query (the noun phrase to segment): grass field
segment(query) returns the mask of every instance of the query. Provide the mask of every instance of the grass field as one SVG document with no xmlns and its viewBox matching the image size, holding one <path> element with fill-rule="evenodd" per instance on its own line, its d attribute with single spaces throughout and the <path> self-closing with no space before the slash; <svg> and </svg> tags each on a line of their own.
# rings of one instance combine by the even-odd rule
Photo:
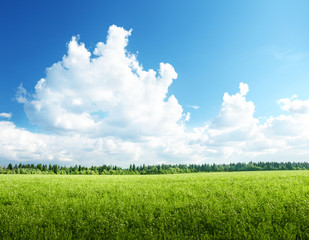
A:
<svg viewBox="0 0 309 240">
<path fill-rule="evenodd" d="M 92 176 L 34 175 L 0 175 L 0 239 L 90 239 L 241 239 L 309 239 L 309 171 L 282 171 L 276 172 L 201 173 L 176 175 L 130 176 Z"/>
</svg>

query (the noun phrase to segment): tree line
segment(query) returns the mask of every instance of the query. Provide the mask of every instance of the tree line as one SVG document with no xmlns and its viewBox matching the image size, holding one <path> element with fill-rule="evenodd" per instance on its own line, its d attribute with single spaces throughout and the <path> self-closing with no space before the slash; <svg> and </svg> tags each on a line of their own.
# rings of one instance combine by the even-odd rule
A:
<svg viewBox="0 0 309 240">
<path fill-rule="evenodd" d="M 66 166 L 40 164 L 35 165 L 33 164 L 8 164 L 8 166 L 0 167 L 0 174 L 58 174 L 81 175 L 131 175 L 168 174 L 190 173 L 199 172 L 226 172 L 249 171 L 259 171 L 282 170 L 309 170 L 309 162 L 250 162 L 248 163 L 213 164 L 175 164 L 145 165 L 136 166 L 135 164 L 131 164 L 129 168 L 125 168 L 109 165 L 95 166 L 87 167 L 79 165 L 71 166 Z"/>
</svg>

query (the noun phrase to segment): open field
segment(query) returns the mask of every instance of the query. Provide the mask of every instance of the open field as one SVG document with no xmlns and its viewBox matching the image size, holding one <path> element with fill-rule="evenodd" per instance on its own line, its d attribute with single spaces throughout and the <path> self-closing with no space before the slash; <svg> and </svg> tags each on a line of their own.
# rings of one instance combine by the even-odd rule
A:
<svg viewBox="0 0 309 240">
<path fill-rule="evenodd" d="M 22 175 L 0 175 L 0 239 L 20 238 L 25 239 L 78 239 L 83 238 L 102 239 L 230 239 L 309 239 L 309 171 L 281 171 L 275 172 L 202 173 L 173 175 L 121 176 L 102 176 Z"/>
</svg>

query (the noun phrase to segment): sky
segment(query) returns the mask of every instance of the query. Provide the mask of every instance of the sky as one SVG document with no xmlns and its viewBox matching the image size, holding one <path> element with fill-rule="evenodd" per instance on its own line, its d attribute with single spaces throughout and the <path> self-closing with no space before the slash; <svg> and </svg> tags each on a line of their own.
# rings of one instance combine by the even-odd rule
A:
<svg viewBox="0 0 309 240">
<path fill-rule="evenodd" d="M 70 165 L 80 164 L 85 166 L 108 164 L 127 167 L 131 164 L 162 164 L 221 163 L 259 161 L 309 161 L 309 35 L 309 2 L 305 0 L 257 1 L 226 0 L 212 1 L 88 1 L 12 1 L 0 2 L 0 165 L 11 163 L 34 163 Z"/>
</svg>

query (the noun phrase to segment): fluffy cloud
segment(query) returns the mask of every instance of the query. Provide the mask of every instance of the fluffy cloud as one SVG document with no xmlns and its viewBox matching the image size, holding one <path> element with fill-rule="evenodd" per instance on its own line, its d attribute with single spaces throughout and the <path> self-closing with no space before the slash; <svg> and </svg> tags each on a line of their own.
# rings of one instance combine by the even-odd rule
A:
<svg viewBox="0 0 309 240">
<path fill-rule="evenodd" d="M 48 68 L 46 78 L 42 79 L 36 84 L 34 94 L 29 94 L 21 85 L 17 100 L 23 104 L 28 117 L 31 122 L 40 126 L 47 130 L 56 131 L 61 134 L 74 133 L 81 133 L 96 136 L 119 136 L 123 138 L 138 138 L 143 136 L 164 135 L 174 134 L 182 131 L 183 126 L 181 123 L 187 118 L 174 95 L 167 97 L 168 88 L 178 76 L 171 64 L 160 63 L 158 73 L 151 69 L 147 71 L 143 69 L 134 55 L 127 52 L 126 48 L 131 31 L 127 31 L 120 27 L 110 26 L 106 43 L 99 42 L 92 55 L 85 47 L 84 43 L 79 43 L 74 36 L 68 46 L 68 52 L 61 61 Z"/>
<path fill-rule="evenodd" d="M 256 161 L 303 161 L 308 160 L 309 121 L 308 100 L 303 101 L 296 99 L 296 95 L 289 99 L 282 99 L 278 101 L 283 111 L 287 112 L 287 114 L 282 114 L 276 117 L 269 117 L 262 125 L 254 115 L 255 111 L 254 103 L 246 100 L 246 95 L 249 90 L 248 84 L 240 83 L 239 88 L 239 93 L 232 95 L 225 93 L 223 97 L 223 102 L 218 116 L 203 127 L 195 128 L 193 133 L 190 134 L 192 141 L 199 144 L 207 149 L 209 153 L 207 159 L 219 162 L 230 162 L 247 161 L 251 160 Z"/>
<path fill-rule="evenodd" d="M 194 131 L 191 135 L 192 141 L 206 147 L 208 151 L 208 160 L 215 159 L 220 162 L 233 161 L 240 161 L 240 158 L 244 158 L 250 151 L 250 156 L 253 156 L 254 152 L 248 148 L 249 145 L 254 145 L 258 142 L 264 139 L 258 119 L 257 120 L 254 116 L 255 107 L 252 101 L 246 101 L 246 95 L 249 90 L 248 85 L 240 82 L 239 89 L 239 93 L 232 95 L 225 93 L 223 97 L 223 101 L 219 115 L 203 127 L 195 128 Z"/>
<path fill-rule="evenodd" d="M 309 135 L 308 131 L 309 115 L 307 111 L 292 111 L 293 106 L 306 106 L 307 101 L 298 100 L 295 96 L 290 99 L 282 99 L 278 101 L 282 108 L 287 114 L 282 114 L 276 117 L 269 117 L 262 125 L 254 115 L 255 104 L 246 100 L 246 95 L 249 89 L 247 84 L 241 83 L 239 92 L 233 95 L 225 93 L 219 115 L 202 127 L 196 128 L 191 132 L 179 131 L 172 135 L 165 134 L 148 136 L 144 136 L 136 140 L 111 135 L 95 137 L 84 134 L 68 134 L 64 135 L 54 134 L 53 135 L 32 133 L 24 129 L 17 128 L 14 124 L 8 121 L 0 121 L 0 150 L 3 161 L 7 159 L 18 161 L 57 162 L 64 164 L 76 164 L 95 165 L 112 163 L 121 166 L 128 166 L 129 163 L 145 164 L 168 163 L 194 163 L 213 162 L 222 163 L 244 161 L 288 161 L 292 160 L 305 161 L 309 153 Z"/>
<path fill-rule="evenodd" d="M 94 164 L 107 164 L 116 163 L 119 165 L 125 165 L 127 159 L 130 162 L 138 161 L 141 153 L 139 144 L 123 141 L 119 139 L 111 137 L 99 138 L 94 139 L 78 135 L 64 136 L 33 133 L 23 129 L 17 128 L 13 123 L 6 121 L 0 121 L 0 149 L 1 155 L 0 160 L 4 162 L 9 160 L 19 162 L 25 161 L 30 162 L 41 162 L 45 163 L 54 162 L 64 164 L 84 164 L 89 165 Z"/>
<path fill-rule="evenodd" d="M 309 100 L 304 100 L 304 101 L 297 99 L 297 95 L 294 95 L 291 99 L 284 98 L 286 99 L 280 99 L 278 102 L 282 110 L 287 114 L 282 114 L 277 117 L 271 117 L 266 121 L 265 125 L 267 130 L 266 132 L 268 136 L 274 136 L 283 137 L 287 140 L 298 140 L 303 141 L 301 140 L 307 141 L 309 138 Z"/>
<path fill-rule="evenodd" d="M 250 89 L 246 83 L 240 83 L 238 92 L 234 94 L 225 93 L 217 117 L 191 131 L 185 129 L 186 122 L 190 120 L 190 113 L 185 113 L 174 95 L 168 95 L 168 88 L 178 76 L 171 64 L 160 63 L 158 71 L 144 70 L 134 54 L 130 54 L 126 49 L 131 32 L 115 26 L 110 26 L 106 43 L 99 42 L 92 53 L 74 37 L 68 45 L 68 52 L 61 60 L 47 69 L 46 77 L 38 81 L 33 91 L 27 91 L 21 84 L 17 96 L 18 102 L 22 103 L 30 122 L 41 127 L 43 133 L 35 133 L 16 127 L 11 121 L 0 121 L 0 161 L 54 162 L 64 164 L 77 164 L 90 165 L 113 164 L 126 167 L 131 163 L 141 164 L 174 163 L 195 163 L 214 162 L 221 163 L 245 161 L 305 161 L 309 156 L 309 100 L 300 100 L 296 97 L 280 99 L 278 103 L 282 111 L 282 115 L 269 117 L 262 124 L 255 115 L 255 104 L 245 99 Z M 0 117 L 10 118 L 11 114 L 1 113 Z M 191 108 L 197 109 L 198 105 Z"/>
</svg>

